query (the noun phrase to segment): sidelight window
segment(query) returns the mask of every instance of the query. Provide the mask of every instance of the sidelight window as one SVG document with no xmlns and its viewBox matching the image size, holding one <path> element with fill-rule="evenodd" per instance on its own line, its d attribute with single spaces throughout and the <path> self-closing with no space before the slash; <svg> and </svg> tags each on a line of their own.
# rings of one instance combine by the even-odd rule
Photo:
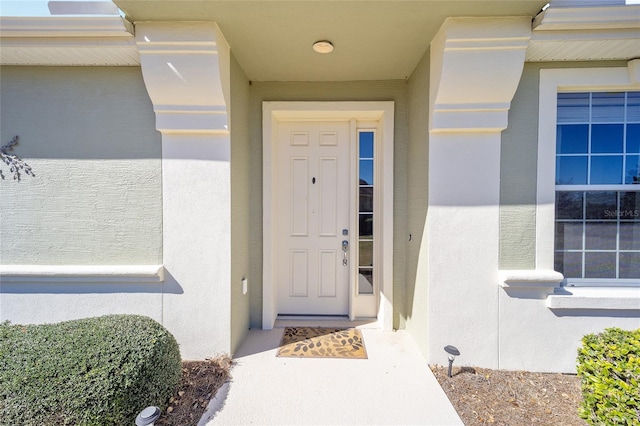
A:
<svg viewBox="0 0 640 426">
<path fill-rule="evenodd" d="M 374 178 L 375 132 L 370 130 L 363 130 L 358 132 L 358 247 L 358 294 L 373 294 L 374 286 L 374 194 L 375 183 Z"/>
</svg>

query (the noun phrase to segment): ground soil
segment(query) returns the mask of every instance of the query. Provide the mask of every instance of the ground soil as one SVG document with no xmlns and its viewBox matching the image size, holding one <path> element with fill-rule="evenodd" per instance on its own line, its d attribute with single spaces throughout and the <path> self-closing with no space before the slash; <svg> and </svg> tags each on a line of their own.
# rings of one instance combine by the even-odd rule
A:
<svg viewBox="0 0 640 426">
<path fill-rule="evenodd" d="M 453 367 L 452 378 L 448 377 L 447 367 L 431 367 L 431 369 L 466 426 L 490 424 L 501 425 L 529 425 L 582 426 L 587 424 L 576 414 L 581 400 L 580 380 L 574 375 L 506 371 L 464 367 Z"/>
<path fill-rule="evenodd" d="M 174 395 L 170 398 L 168 408 L 164 410 L 155 424 L 159 426 L 188 426 L 197 424 L 205 411 L 208 404 L 220 387 L 229 379 L 232 360 L 227 356 L 220 356 L 209 360 L 201 361 L 182 361 L 182 376 L 180 384 Z"/>
<path fill-rule="evenodd" d="M 525 425 L 582 426 L 587 424 L 577 416 L 577 412 L 581 399 L 579 379 L 574 375 L 506 371 L 464 367 L 453 367 L 451 379 L 447 375 L 447 367 L 431 366 L 432 371 L 466 426 L 491 424 L 516 426 Z M 183 375 L 180 385 L 156 424 L 160 426 L 182 426 L 197 425 L 209 402 L 221 386 L 229 379 L 232 360 L 225 355 L 206 361 L 183 361 Z"/>
</svg>

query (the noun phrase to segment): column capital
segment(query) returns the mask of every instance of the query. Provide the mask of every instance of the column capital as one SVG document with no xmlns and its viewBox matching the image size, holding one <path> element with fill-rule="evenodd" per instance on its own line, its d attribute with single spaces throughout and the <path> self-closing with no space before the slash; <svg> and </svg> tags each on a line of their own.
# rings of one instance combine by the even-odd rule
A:
<svg viewBox="0 0 640 426">
<path fill-rule="evenodd" d="M 229 47 L 217 24 L 213 22 L 135 22 L 137 43 L 144 81 L 156 114 L 156 129 L 163 133 L 194 133 L 198 134 L 229 133 L 228 125 L 230 82 L 230 52 Z"/>
<path fill-rule="evenodd" d="M 524 65 L 526 51 L 531 35 L 531 19 L 527 17 L 509 17 L 505 18 L 450 18 L 445 21 L 431 44 L 431 57 L 430 132 L 499 132 L 507 127 L 507 119 L 511 101 L 518 86 Z"/>
</svg>

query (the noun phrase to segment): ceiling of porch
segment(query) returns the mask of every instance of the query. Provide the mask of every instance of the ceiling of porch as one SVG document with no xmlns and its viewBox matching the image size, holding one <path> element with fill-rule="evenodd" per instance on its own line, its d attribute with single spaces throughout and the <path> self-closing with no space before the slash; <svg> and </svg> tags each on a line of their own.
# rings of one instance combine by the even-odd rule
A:
<svg viewBox="0 0 640 426">
<path fill-rule="evenodd" d="M 372 1 L 302 0 L 292 1 L 270 0 L 255 1 L 233 0 L 113 0 L 132 22 L 153 20 L 176 21 L 212 20 L 217 22 L 230 45 L 233 53 L 250 80 L 259 81 L 341 81 L 403 79 L 408 78 L 425 52 L 437 31 L 447 17 L 466 16 L 536 16 L 547 0 L 378 0 Z M 319 40 L 330 40 L 336 48 L 332 54 L 317 54 L 312 49 L 312 44 Z"/>
</svg>

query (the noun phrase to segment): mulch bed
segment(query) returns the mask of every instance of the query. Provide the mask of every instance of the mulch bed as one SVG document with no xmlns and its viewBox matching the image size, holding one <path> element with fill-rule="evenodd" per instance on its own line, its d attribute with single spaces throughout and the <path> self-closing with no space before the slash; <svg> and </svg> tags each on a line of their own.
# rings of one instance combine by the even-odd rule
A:
<svg viewBox="0 0 640 426">
<path fill-rule="evenodd" d="M 490 424 L 501 425 L 530 425 L 583 426 L 587 423 L 578 417 L 577 411 L 581 400 L 580 379 L 574 375 L 524 372 L 520 371 L 507 371 L 465 367 L 453 367 L 452 378 L 447 377 L 447 367 L 432 366 L 431 369 L 466 426 Z"/>
<path fill-rule="evenodd" d="M 170 399 L 168 407 L 154 424 L 160 426 L 182 426 L 197 425 L 206 409 L 209 402 L 214 396 L 217 391 L 229 378 L 232 361 L 228 356 L 220 356 L 213 359 L 202 361 L 183 361 L 181 382 L 178 389 Z"/>
</svg>

